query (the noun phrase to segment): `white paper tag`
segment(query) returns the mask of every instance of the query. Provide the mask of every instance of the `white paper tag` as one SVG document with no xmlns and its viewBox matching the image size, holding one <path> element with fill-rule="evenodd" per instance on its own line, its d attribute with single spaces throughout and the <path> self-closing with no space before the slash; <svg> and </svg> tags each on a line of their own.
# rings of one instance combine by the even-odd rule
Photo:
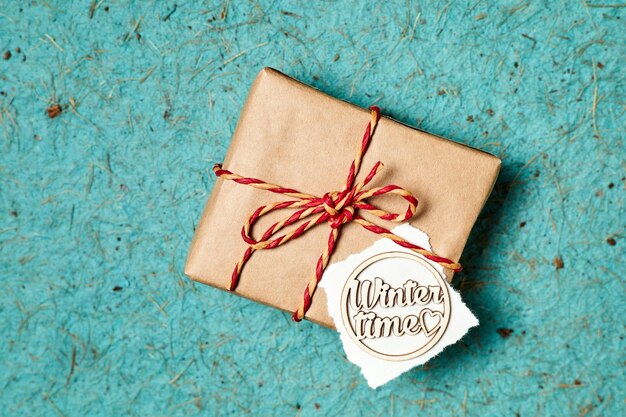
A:
<svg viewBox="0 0 626 417">
<path fill-rule="evenodd" d="M 447 346 L 456 342 L 472 327 L 478 325 L 478 320 L 462 301 L 460 295 L 446 282 L 442 267 L 396 244 L 384 237 L 365 250 L 326 268 L 320 284 L 327 294 L 329 312 L 339 333 L 348 359 L 360 367 L 370 387 L 377 388 L 416 366 L 423 364 L 439 353 Z M 407 223 L 396 227 L 392 232 L 410 242 L 430 249 L 428 235 Z"/>
</svg>

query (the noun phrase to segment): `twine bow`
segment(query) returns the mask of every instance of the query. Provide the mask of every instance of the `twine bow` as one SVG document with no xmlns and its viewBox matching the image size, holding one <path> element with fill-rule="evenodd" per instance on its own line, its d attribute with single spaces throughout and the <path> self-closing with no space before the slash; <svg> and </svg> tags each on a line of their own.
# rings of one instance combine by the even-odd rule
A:
<svg viewBox="0 0 626 417">
<path fill-rule="evenodd" d="M 350 167 L 346 181 L 340 191 L 329 192 L 320 197 L 308 194 L 253 178 L 240 176 L 222 168 L 219 163 L 214 166 L 213 171 L 218 177 L 256 188 L 287 196 L 294 200 L 276 202 L 261 206 L 254 211 L 243 226 L 241 233 L 243 240 L 249 245 L 241 259 L 236 265 L 232 274 L 229 290 L 235 290 L 243 267 L 256 250 L 272 249 L 301 236 L 310 229 L 323 223 L 331 225 L 327 245 L 317 262 L 315 273 L 304 290 L 304 295 L 299 307 L 293 314 L 293 321 L 302 321 L 311 304 L 312 297 L 334 250 L 342 225 L 351 222 L 357 223 L 367 230 L 392 240 L 399 245 L 409 249 L 453 271 L 461 271 L 461 265 L 405 240 L 383 227 L 375 225 L 359 215 L 359 210 L 372 214 L 383 220 L 395 222 L 405 222 L 415 214 L 418 201 L 410 192 L 396 185 L 389 185 L 363 190 L 383 168 L 382 162 L 377 161 L 362 181 L 354 184 L 363 157 L 380 118 L 380 108 L 371 106 L 371 119 L 367 126 L 357 153 Z M 270 212 L 287 208 L 296 210 L 293 214 L 274 224 L 267 229 L 260 239 L 256 240 L 251 235 L 252 226 L 261 217 Z M 382 210 L 366 200 L 384 194 L 395 194 L 407 201 L 407 210 L 403 213 L 395 213 Z M 274 237 L 282 228 L 313 216 L 314 217 L 302 223 L 298 227 L 279 236 Z"/>
</svg>

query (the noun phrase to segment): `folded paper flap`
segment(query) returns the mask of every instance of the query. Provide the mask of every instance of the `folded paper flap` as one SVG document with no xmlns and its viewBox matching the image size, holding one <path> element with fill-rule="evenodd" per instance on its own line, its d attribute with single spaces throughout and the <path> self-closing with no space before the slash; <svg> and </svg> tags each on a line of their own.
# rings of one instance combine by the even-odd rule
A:
<svg viewBox="0 0 626 417">
<path fill-rule="evenodd" d="M 243 110 L 224 164 L 231 171 L 315 195 L 340 190 L 369 118 L 368 111 L 331 97 L 271 69 L 264 69 L 255 80 Z M 434 251 L 443 256 L 458 260 L 474 223 L 494 184 L 500 167 L 499 159 L 484 152 L 419 131 L 387 118 L 382 118 L 364 158 L 359 181 L 378 159 L 385 164 L 385 168 L 371 186 L 396 184 L 412 192 L 419 201 L 418 210 L 411 223 L 429 234 Z M 261 205 L 282 200 L 281 196 L 218 179 L 196 230 L 185 271 L 193 279 L 221 288 L 227 288 L 232 270 L 247 247 L 240 234 L 241 228 L 251 213 Z M 298 239 L 275 249 L 255 253 L 245 267 L 236 293 L 260 302 L 289 311 L 297 307 L 307 282 L 314 272 L 316 262 L 326 244 L 330 226 L 319 225 Z M 379 238 L 354 224 L 344 225 L 331 262 L 338 261 L 370 245 Z M 319 289 L 306 317 L 331 328 L 333 323 L 326 310 L 326 296 Z M 386 199 L 378 200 L 383 207 L 390 207 Z M 284 211 L 276 215 L 284 217 L 292 212 Z M 371 220 L 382 224 L 379 219 Z"/>
</svg>

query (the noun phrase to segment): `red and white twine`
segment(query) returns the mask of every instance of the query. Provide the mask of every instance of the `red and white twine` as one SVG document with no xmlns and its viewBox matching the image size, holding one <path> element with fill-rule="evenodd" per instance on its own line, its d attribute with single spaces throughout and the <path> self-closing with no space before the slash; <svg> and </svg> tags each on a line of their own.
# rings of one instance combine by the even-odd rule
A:
<svg viewBox="0 0 626 417">
<path fill-rule="evenodd" d="M 373 224 L 359 215 L 359 210 L 373 214 L 383 220 L 395 222 L 403 222 L 408 220 L 414 215 L 418 202 L 410 192 L 396 185 L 388 185 L 364 190 L 365 186 L 373 180 L 383 167 L 382 161 L 376 162 L 362 182 L 354 183 L 364 155 L 380 118 L 380 108 L 371 106 L 371 119 L 368 123 L 356 156 L 352 162 L 345 182 L 340 191 L 329 192 L 320 197 L 308 194 L 253 178 L 240 176 L 222 168 L 220 164 L 214 165 L 213 172 L 220 178 L 290 197 L 294 200 L 276 202 L 261 206 L 255 210 L 243 226 L 241 234 L 244 241 L 249 245 L 242 257 L 235 267 L 231 277 L 230 291 L 236 288 L 243 267 L 256 250 L 272 249 L 301 236 L 310 229 L 322 223 L 327 223 L 331 226 L 327 244 L 317 262 L 315 272 L 304 291 L 304 295 L 299 307 L 293 314 L 293 321 L 302 321 L 311 304 L 312 297 L 334 250 L 341 226 L 349 222 L 357 223 L 367 230 L 392 240 L 399 245 L 409 249 L 453 271 L 461 271 L 461 265 L 405 240 L 383 227 Z M 297 210 L 289 216 L 269 227 L 258 241 L 251 236 L 251 228 L 260 217 L 272 211 L 288 208 Z M 365 200 L 384 194 L 395 194 L 407 201 L 407 210 L 403 213 L 393 213 L 381 209 Z M 294 229 L 279 236 L 273 237 L 283 228 L 299 221 L 310 218 Z"/>
</svg>

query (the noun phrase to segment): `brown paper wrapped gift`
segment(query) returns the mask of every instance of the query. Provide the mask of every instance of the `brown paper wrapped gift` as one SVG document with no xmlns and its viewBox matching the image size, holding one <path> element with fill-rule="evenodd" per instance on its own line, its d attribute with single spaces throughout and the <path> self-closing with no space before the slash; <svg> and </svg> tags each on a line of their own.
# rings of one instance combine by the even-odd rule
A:
<svg viewBox="0 0 626 417">
<path fill-rule="evenodd" d="M 329 96 L 267 67 L 256 78 L 243 109 L 223 166 L 230 171 L 318 196 L 341 188 L 370 116 L 369 111 Z M 395 184 L 407 189 L 419 200 L 417 211 L 410 223 L 428 234 L 434 253 L 458 261 L 473 225 L 492 189 L 500 168 L 500 160 L 490 154 L 414 129 L 383 116 L 380 121 L 364 158 L 359 181 L 376 161 L 382 161 L 386 167 L 374 180 L 373 186 Z M 248 246 L 241 237 L 241 228 L 252 212 L 262 205 L 281 200 L 281 196 L 218 178 L 196 229 L 184 272 L 194 280 L 227 290 L 232 270 Z M 249 299 L 290 312 L 297 308 L 328 237 L 328 225 L 320 224 L 296 239 L 271 250 L 257 251 L 246 264 L 235 292 Z M 380 237 L 353 223 L 343 225 L 331 262 L 337 262 L 372 245 Z M 328 327 L 335 327 L 327 311 L 324 289 L 318 288 L 306 318 Z M 286 213 L 275 216 L 260 221 L 257 236 Z M 395 200 L 379 195 L 376 205 L 394 209 Z M 369 217 L 372 222 L 391 229 L 396 224 Z"/>
</svg>

